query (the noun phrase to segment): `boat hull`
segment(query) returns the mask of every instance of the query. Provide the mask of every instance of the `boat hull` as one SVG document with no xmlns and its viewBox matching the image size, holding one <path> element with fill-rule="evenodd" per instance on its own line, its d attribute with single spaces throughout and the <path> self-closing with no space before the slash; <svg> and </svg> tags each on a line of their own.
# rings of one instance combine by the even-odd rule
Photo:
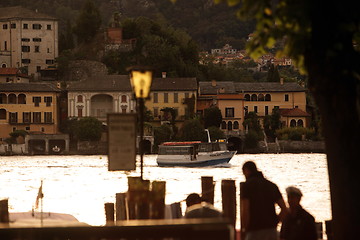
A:
<svg viewBox="0 0 360 240">
<path fill-rule="evenodd" d="M 221 164 L 228 163 L 231 159 L 236 153 L 236 151 L 228 151 L 230 152 L 226 152 L 214 154 L 214 153 L 207 155 L 198 155 L 196 159 L 192 159 L 191 156 L 182 156 L 182 157 L 170 155 L 166 155 L 158 156 L 157 161 L 158 166 L 163 167 L 173 167 L 177 166 L 188 167 L 203 167 L 216 165 Z"/>
</svg>

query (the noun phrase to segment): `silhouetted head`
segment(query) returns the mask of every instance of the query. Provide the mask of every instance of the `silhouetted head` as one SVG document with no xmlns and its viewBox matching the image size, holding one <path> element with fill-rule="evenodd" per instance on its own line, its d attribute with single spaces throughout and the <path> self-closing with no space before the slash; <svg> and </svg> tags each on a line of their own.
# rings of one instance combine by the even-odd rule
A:
<svg viewBox="0 0 360 240">
<path fill-rule="evenodd" d="M 186 203 L 187 207 L 189 207 L 193 205 L 198 204 L 202 202 L 202 200 L 199 194 L 195 193 L 191 193 L 191 195 L 190 193 L 186 199 Z"/>
<path fill-rule="evenodd" d="M 256 165 L 253 161 L 248 161 L 244 163 L 242 168 L 243 174 L 244 174 L 246 178 L 248 177 L 252 174 L 258 172 Z"/>
</svg>

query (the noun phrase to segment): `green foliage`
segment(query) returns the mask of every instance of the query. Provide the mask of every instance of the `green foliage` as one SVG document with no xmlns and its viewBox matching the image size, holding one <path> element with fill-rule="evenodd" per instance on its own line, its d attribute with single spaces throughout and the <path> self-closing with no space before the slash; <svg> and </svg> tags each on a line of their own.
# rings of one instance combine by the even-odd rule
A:
<svg viewBox="0 0 360 240">
<path fill-rule="evenodd" d="M 225 137 L 224 132 L 218 127 L 215 126 L 211 126 L 208 128 L 211 140 L 211 141 L 215 141 L 220 139 L 224 139 Z"/>
<path fill-rule="evenodd" d="M 277 66 L 274 66 L 274 64 L 271 64 L 267 74 L 267 82 L 278 82 L 280 81 L 280 77 L 279 72 Z"/>
<path fill-rule="evenodd" d="M 244 147 L 248 149 L 252 149 L 258 147 L 259 141 L 259 136 L 257 132 L 253 130 L 249 130 L 247 134 L 245 135 L 244 146 Z"/>
<path fill-rule="evenodd" d="M 250 112 L 245 116 L 243 124 L 244 128 L 255 132 L 260 140 L 261 138 L 262 140 L 263 136 L 262 129 L 260 124 L 259 119 L 256 113 L 254 112 Z"/>
<path fill-rule="evenodd" d="M 172 136 L 173 134 L 171 126 L 167 124 L 164 124 L 159 127 L 154 128 L 154 150 L 157 151 L 158 149 L 158 145 L 159 145 L 164 142 L 170 141 L 172 140 Z"/>
<path fill-rule="evenodd" d="M 103 130 L 101 121 L 93 117 L 84 117 L 77 121 L 72 121 L 72 126 L 70 126 L 70 129 L 74 131 L 74 133 L 75 137 L 79 140 L 86 141 L 99 141 Z"/>
<path fill-rule="evenodd" d="M 12 138 L 13 138 L 15 139 L 20 136 L 24 137 L 29 134 L 28 133 L 28 132 L 24 130 L 16 130 L 12 132 L 9 134 Z"/>
<path fill-rule="evenodd" d="M 264 130 L 266 135 L 269 139 L 271 141 L 275 139 L 276 135 L 276 130 L 278 130 L 281 126 L 281 122 L 280 120 L 281 116 L 279 110 L 274 108 L 271 115 L 268 115 L 264 117 Z"/>
<path fill-rule="evenodd" d="M 189 120 L 186 120 L 180 130 L 180 139 L 184 141 L 206 141 L 207 137 L 206 133 L 203 126 L 198 119 L 193 119 Z"/>
<path fill-rule="evenodd" d="M 213 126 L 219 128 L 222 121 L 222 117 L 221 110 L 217 107 L 211 107 L 204 110 L 204 124 L 205 128 L 208 128 Z"/>
<path fill-rule="evenodd" d="M 101 25 L 101 17 L 100 12 L 98 8 L 95 4 L 94 0 L 87 0 L 83 6 L 79 15 L 76 21 L 76 25 L 74 28 L 74 32 L 77 36 L 80 43 L 86 43 L 91 41 L 91 40 L 96 34 Z"/>
<path fill-rule="evenodd" d="M 314 129 L 311 129 L 300 127 L 293 128 L 289 127 L 291 128 L 286 128 L 278 129 L 276 132 L 276 136 L 277 136 L 279 140 L 290 140 L 299 141 L 303 139 L 302 135 L 303 136 L 308 140 L 319 140 L 316 134 Z"/>
</svg>

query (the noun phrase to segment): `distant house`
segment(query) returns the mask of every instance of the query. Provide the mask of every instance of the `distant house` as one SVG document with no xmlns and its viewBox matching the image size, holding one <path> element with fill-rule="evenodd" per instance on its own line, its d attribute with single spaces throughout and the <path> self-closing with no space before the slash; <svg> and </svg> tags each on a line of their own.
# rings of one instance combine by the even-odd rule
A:
<svg viewBox="0 0 360 240">
<path fill-rule="evenodd" d="M 107 120 L 107 113 L 128 113 L 135 112 L 135 101 L 133 100 L 129 77 L 128 75 L 94 75 L 82 81 L 74 82 L 70 83 L 67 89 L 68 91 L 68 117 L 72 118 L 73 117 L 79 118 L 84 117 L 94 117 L 105 123 Z"/>
<path fill-rule="evenodd" d="M 58 98 L 60 91 L 54 84 L 32 83 L 0 83 L 0 139 L 8 138 L 10 133 L 16 130 L 24 130 L 28 132 L 37 132 L 45 134 L 57 134 L 59 125 L 58 108 Z"/>
<path fill-rule="evenodd" d="M 151 99 L 145 102 L 147 109 L 151 111 L 154 117 L 154 122 L 157 126 L 163 123 L 168 123 L 172 120 L 170 115 L 167 112 L 161 111 L 162 109 L 171 108 L 175 111 L 176 117 L 175 121 L 180 124 L 188 117 L 195 114 L 196 110 L 197 92 L 197 83 L 196 78 L 169 78 L 164 75 L 163 78 L 154 78 L 151 89 Z"/>
<path fill-rule="evenodd" d="M 15 68 L 0 68 L 0 83 L 27 83 L 29 82 L 29 78 L 28 75 L 21 73 L 21 71 L 19 69 Z"/>
<path fill-rule="evenodd" d="M 58 56 L 58 21 L 56 18 L 18 6 L 16 7 L 12 7 L 0 8 L 0 67 L 15 68 L 23 68 L 27 69 L 29 75 L 33 74 L 36 76 L 39 71 L 54 65 L 54 61 Z"/>
</svg>

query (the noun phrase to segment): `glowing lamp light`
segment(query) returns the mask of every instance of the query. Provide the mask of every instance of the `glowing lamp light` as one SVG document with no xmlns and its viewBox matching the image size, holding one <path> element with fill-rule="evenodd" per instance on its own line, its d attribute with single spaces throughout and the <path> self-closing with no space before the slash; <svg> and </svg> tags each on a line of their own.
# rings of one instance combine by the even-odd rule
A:
<svg viewBox="0 0 360 240">
<path fill-rule="evenodd" d="M 152 71 L 151 71 L 147 69 L 133 68 L 130 73 L 130 82 L 134 93 L 136 98 L 140 98 L 144 99 L 149 97 L 150 90 L 152 81 Z"/>
</svg>

